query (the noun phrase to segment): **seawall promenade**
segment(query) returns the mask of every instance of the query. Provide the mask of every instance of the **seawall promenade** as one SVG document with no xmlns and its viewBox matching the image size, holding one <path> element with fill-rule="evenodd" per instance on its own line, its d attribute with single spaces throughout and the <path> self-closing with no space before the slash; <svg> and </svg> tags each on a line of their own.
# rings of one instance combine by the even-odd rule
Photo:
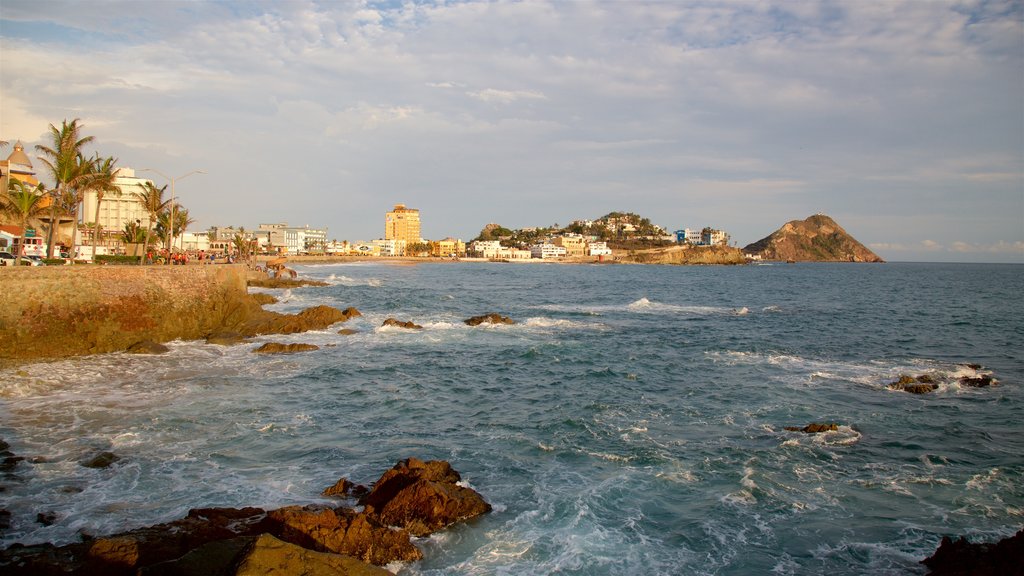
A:
<svg viewBox="0 0 1024 576">
<path fill-rule="evenodd" d="M 0 268 L 0 292 L 4 300 L 0 308 L 0 368 L 35 359 L 64 357 L 118 351 L 144 340 L 164 342 L 176 339 L 197 339 L 229 323 L 233 316 L 244 314 L 248 306 L 246 284 L 248 271 L 244 265 L 214 265 L 210 266 L 69 266 Z"/>
</svg>

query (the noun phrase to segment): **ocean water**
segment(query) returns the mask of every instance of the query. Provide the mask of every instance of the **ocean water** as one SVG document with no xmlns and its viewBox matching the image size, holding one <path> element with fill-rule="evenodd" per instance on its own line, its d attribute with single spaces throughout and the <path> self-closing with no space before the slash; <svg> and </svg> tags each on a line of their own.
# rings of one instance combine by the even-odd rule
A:
<svg viewBox="0 0 1024 576">
<path fill-rule="evenodd" d="M 927 264 L 815 264 L 703 267 L 450 263 L 412 265 L 363 263 L 297 267 L 302 276 L 329 281 L 329 287 L 269 291 L 282 300 L 269 308 L 288 313 L 321 304 L 357 307 L 365 316 L 320 332 L 259 338 L 263 341 L 314 343 L 319 351 L 285 356 L 254 355 L 255 344 L 227 347 L 176 341 L 163 356 L 101 355 L 0 371 L 0 435 L 24 461 L 0 479 L 0 506 L 13 514 L 2 543 L 71 542 L 81 533 L 100 534 L 181 518 L 189 508 L 211 506 L 278 506 L 322 501 L 318 493 L 342 476 L 367 484 L 402 458 L 447 459 L 494 507 L 492 514 L 418 541 L 427 559 L 391 569 L 408 575 L 857 574 L 924 574 L 918 561 L 933 552 L 943 534 L 988 541 L 1014 534 L 1024 520 L 1024 266 Z M 918 396 L 886 389 L 900 374 L 931 374 L 940 385 L 936 393 Z M 515 325 L 468 327 L 461 320 L 492 311 L 513 317 Z M 86 469 L 78 462 L 107 449 L 123 458 L 107 470 Z M 822 421 L 842 424 L 837 432 L 809 436 L 782 429 Z M 958 377 L 992 373 L 1000 385 L 987 388 L 961 387 Z M 422 324 L 422 332 L 379 327 L 388 316 Z M 38 512 L 56 513 L 51 527 L 34 521 Z M 343 327 L 359 330 L 354 336 L 336 334 Z"/>
</svg>

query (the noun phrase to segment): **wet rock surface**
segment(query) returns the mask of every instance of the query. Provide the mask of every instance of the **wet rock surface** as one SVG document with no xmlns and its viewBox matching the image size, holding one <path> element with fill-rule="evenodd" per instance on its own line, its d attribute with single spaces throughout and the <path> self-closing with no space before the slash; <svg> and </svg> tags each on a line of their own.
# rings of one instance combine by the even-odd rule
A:
<svg viewBox="0 0 1024 576">
<path fill-rule="evenodd" d="M 289 354 L 302 352 L 319 350 L 319 346 L 305 343 L 293 343 L 289 344 L 269 342 L 253 350 L 253 353 L 262 354 Z"/>
<path fill-rule="evenodd" d="M 784 429 L 788 431 L 792 431 L 801 432 L 809 434 L 813 434 L 832 431 L 837 431 L 839 425 L 836 423 L 811 423 L 804 427 L 787 426 Z"/>
<path fill-rule="evenodd" d="M 515 324 L 515 321 L 508 317 L 495 313 L 490 313 L 465 319 L 464 323 L 470 326 L 477 326 L 483 324 L 506 324 L 508 325 Z"/>
<path fill-rule="evenodd" d="M 394 318 L 388 318 L 382 323 L 382 327 L 397 327 L 407 329 L 411 329 L 418 330 L 423 329 L 423 326 L 416 324 L 411 321 L 401 321 Z"/>
<path fill-rule="evenodd" d="M 0 573 L 14 575 L 161 575 L 223 574 L 236 575 L 273 574 L 316 574 L 387 575 L 374 565 L 416 561 L 424 556 L 412 542 L 411 535 L 425 535 L 456 522 L 489 511 L 490 507 L 477 492 L 460 484 L 460 475 L 445 461 L 425 462 L 412 458 L 402 461 L 382 476 L 363 500 L 370 502 L 363 510 L 318 505 L 290 506 L 270 511 L 257 508 L 211 508 L 190 510 L 185 518 L 168 523 L 97 538 L 88 537 L 82 542 L 58 547 L 48 544 L 28 546 L 14 545 L 0 552 Z M 360 491 L 345 478 L 324 491 L 341 496 Z"/>
<path fill-rule="evenodd" d="M 929 576 L 1024 576 L 1024 528 L 1012 536 L 995 543 L 971 543 L 964 537 L 954 540 L 947 536 L 943 537 L 939 546 L 933 555 L 920 562 L 930 569 Z"/>
</svg>

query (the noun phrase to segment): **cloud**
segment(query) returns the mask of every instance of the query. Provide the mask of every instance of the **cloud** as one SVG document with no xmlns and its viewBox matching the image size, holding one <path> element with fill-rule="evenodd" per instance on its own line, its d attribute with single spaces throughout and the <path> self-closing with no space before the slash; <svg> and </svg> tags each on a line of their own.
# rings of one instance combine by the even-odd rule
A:
<svg viewBox="0 0 1024 576">
<path fill-rule="evenodd" d="M 538 91 L 524 90 L 515 90 L 513 91 L 488 88 L 478 91 L 466 93 L 473 98 L 489 103 L 508 104 L 523 99 L 532 100 L 545 99 L 544 94 Z"/>
</svg>

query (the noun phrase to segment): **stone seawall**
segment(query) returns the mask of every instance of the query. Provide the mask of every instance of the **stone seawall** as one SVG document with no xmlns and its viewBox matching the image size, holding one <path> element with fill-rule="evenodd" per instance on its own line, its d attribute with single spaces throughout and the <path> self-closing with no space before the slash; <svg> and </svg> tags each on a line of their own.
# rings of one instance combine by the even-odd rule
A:
<svg viewBox="0 0 1024 576">
<path fill-rule="evenodd" d="M 197 339 L 244 316 L 249 309 L 246 286 L 247 270 L 243 265 L 191 266 L 61 266 L 0 268 L 0 367 L 34 359 L 53 358 L 118 351 L 142 340 L 164 341 Z"/>
</svg>

